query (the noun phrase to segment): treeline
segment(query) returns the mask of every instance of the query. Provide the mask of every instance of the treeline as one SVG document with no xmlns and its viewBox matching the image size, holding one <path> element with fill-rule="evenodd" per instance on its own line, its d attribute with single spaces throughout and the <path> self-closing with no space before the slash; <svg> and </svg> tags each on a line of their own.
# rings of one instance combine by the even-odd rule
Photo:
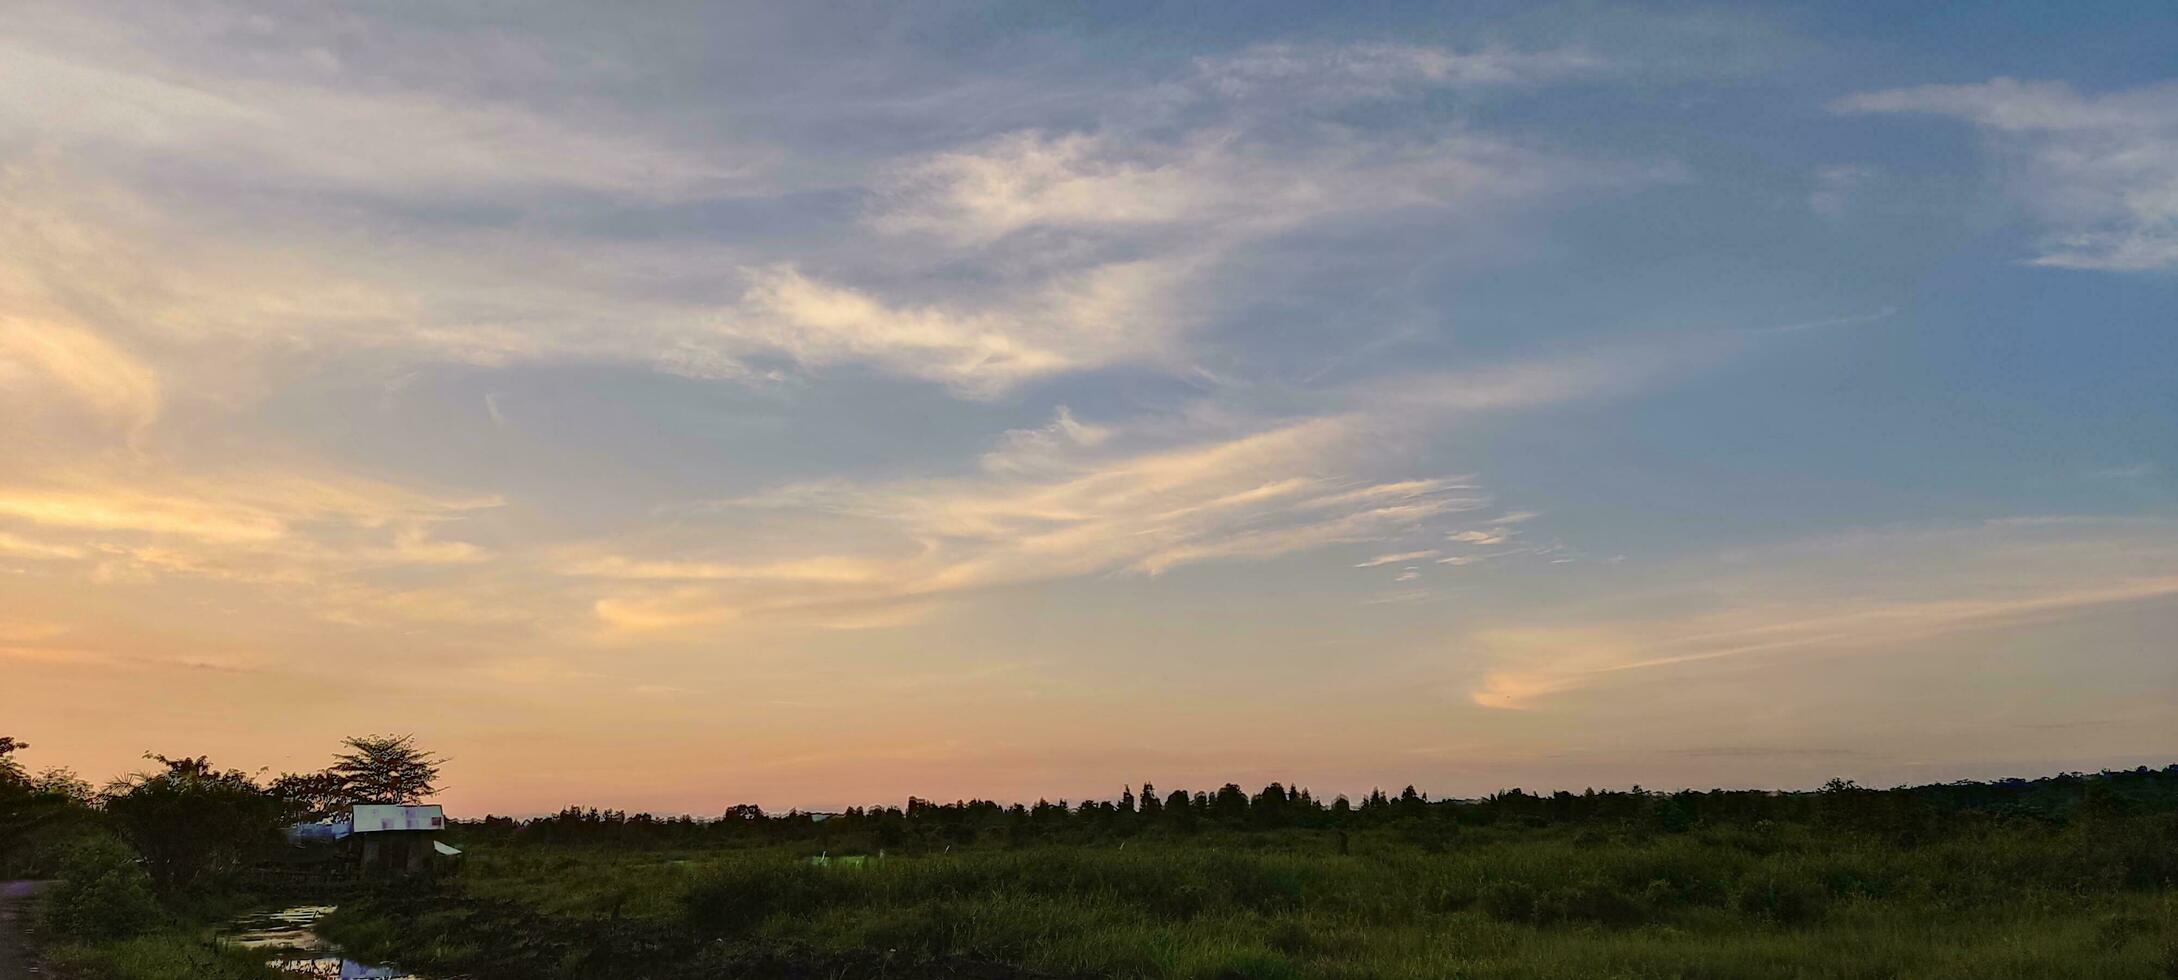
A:
<svg viewBox="0 0 2178 980">
<path fill-rule="evenodd" d="M 754 805 L 735 805 L 716 818 L 666 817 L 608 809 L 569 807 L 549 816 L 522 819 L 494 816 L 459 823 L 463 836 L 475 840 L 665 846 L 695 845 L 723 840 L 867 843 L 886 848 L 938 847 L 982 841 L 1075 840 L 1203 831 L 1360 830 L 1374 827 L 1433 828 L 1438 834 L 1456 834 L 1461 827 L 1594 826 L 1676 832 L 1703 826 L 1744 826 L 1764 823 L 1813 823 L 1891 835 L 1901 844 L 2004 820 L 2063 825 L 2082 819 L 2138 813 L 2178 813 L 2178 764 L 2167 767 L 1874 789 L 1835 779 L 1815 792 L 1728 790 L 1652 792 L 1642 790 L 1533 793 L 1515 788 L 1478 799 L 1431 799 L 1410 786 L 1396 795 L 1377 790 L 1354 802 L 1341 795 L 1329 800 L 1275 782 L 1252 794 L 1231 783 L 1213 791 L 1158 791 L 1152 784 L 1124 791 L 1117 799 L 1006 805 L 985 799 L 940 803 L 910 797 L 905 805 L 848 809 L 844 813 L 766 812 Z"/>
</svg>

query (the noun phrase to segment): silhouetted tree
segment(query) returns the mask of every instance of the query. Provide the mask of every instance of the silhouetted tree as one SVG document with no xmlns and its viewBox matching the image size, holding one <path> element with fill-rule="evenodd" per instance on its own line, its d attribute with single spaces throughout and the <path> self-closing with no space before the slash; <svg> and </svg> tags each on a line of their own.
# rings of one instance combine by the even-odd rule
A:
<svg viewBox="0 0 2178 980">
<path fill-rule="evenodd" d="M 1271 782 L 1250 801 L 1250 813 L 1252 824 L 1262 828 L 1273 828 L 1292 825 L 1292 816 L 1289 810 L 1289 798 L 1283 785 L 1277 782 Z"/>
<path fill-rule="evenodd" d="M 1211 814 L 1220 822 L 1237 825 L 1247 819 L 1249 800 L 1247 795 L 1237 784 L 1228 783 L 1220 788 L 1210 804 Z"/>
<path fill-rule="evenodd" d="M 290 821 L 311 821 L 338 813 L 352 802 L 346 777 L 330 770 L 313 773 L 285 773 L 273 780 L 267 790 L 281 802 Z"/>
<path fill-rule="evenodd" d="M 29 747 L 27 743 L 19 742 L 14 737 L 0 736 L 0 783 L 27 784 L 27 775 L 20 763 L 9 757 L 15 752 Z"/>
<path fill-rule="evenodd" d="M 62 798 L 77 804 L 88 805 L 93 802 L 95 791 L 90 783 L 82 779 L 72 770 L 62 767 L 50 767 L 29 778 L 28 784 L 32 791 Z"/>
<path fill-rule="evenodd" d="M 257 850 L 274 842 L 283 804 L 239 770 L 218 770 L 205 756 L 170 758 L 146 754 L 165 768 L 163 772 L 126 777 L 108 790 L 104 808 L 127 839 L 143 857 L 145 869 L 160 888 L 170 893 L 207 885 L 222 874 L 240 867 Z"/>
<path fill-rule="evenodd" d="M 443 759 L 415 746 L 413 736 L 370 735 L 346 738 L 343 743 L 353 751 L 336 754 L 337 763 L 327 771 L 342 779 L 345 794 L 351 803 L 400 804 L 419 803 L 437 791 L 436 783 Z"/>
</svg>

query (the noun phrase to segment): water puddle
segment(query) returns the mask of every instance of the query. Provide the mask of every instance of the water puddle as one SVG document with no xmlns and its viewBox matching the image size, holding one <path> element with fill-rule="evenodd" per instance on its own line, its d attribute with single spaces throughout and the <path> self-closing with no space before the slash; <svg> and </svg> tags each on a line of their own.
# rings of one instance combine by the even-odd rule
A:
<svg viewBox="0 0 2178 980">
<path fill-rule="evenodd" d="M 297 906 L 281 910 L 254 914 L 237 921 L 223 940 L 244 948 L 262 950 L 268 957 L 268 963 L 288 975 L 323 980 L 425 980 L 392 965 L 360 963 L 340 956 L 337 950 L 314 933 L 312 927 L 319 919 L 333 911 L 333 906 Z"/>
</svg>

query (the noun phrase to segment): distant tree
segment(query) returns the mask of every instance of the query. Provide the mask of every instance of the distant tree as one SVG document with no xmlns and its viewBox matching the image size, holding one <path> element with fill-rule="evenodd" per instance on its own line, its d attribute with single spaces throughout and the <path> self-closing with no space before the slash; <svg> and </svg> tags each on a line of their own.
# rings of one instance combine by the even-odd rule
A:
<svg viewBox="0 0 2178 980">
<path fill-rule="evenodd" d="M 1136 811 L 1136 799 L 1130 787 L 1123 789 L 1123 793 L 1117 809 L 1121 815 L 1133 815 Z"/>
<path fill-rule="evenodd" d="M 27 743 L 19 742 L 14 737 L 0 736 L 0 783 L 20 785 L 28 782 L 27 774 L 20 763 L 9 757 L 15 752 L 29 747 Z"/>
<path fill-rule="evenodd" d="M 421 802 L 437 791 L 436 782 L 444 759 L 415 745 L 413 736 L 369 735 L 346 738 L 343 742 L 351 751 L 336 754 L 336 764 L 326 771 L 339 777 L 348 802 L 359 804 L 413 804 Z"/>
<path fill-rule="evenodd" d="M 1427 797 L 1416 790 L 1415 786 L 1409 785 L 1402 792 L 1397 801 L 1397 812 L 1403 817 L 1418 817 L 1427 814 Z"/>
<path fill-rule="evenodd" d="M 1217 820 L 1232 824 L 1238 824 L 1247 818 L 1249 810 L 1249 797 L 1237 784 L 1228 783 L 1219 789 L 1216 795 L 1210 802 L 1211 813 Z"/>
<path fill-rule="evenodd" d="M 1162 814 L 1163 804 L 1157 795 L 1154 785 L 1146 782 L 1142 786 L 1140 801 L 1140 812 L 1145 818 L 1154 819 Z"/>
<path fill-rule="evenodd" d="M 1194 800 L 1201 794 L 1191 797 L 1186 790 L 1174 790 L 1166 797 L 1163 809 L 1164 819 L 1184 831 L 1193 831 L 1200 814 Z"/>
</svg>

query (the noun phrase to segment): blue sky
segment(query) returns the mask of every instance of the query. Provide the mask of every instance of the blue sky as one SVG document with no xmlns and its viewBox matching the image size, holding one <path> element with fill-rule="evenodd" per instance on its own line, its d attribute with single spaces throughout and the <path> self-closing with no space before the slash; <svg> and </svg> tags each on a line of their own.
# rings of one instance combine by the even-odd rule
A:
<svg viewBox="0 0 2178 980">
<path fill-rule="evenodd" d="M 0 60 L 0 574 L 0 713 L 52 763 L 103 776 L 152 748 L 278 768 L 310 765 L 339 735 L 394 726 L 461 758 L 453 804 L 519 812 L 579 799 L 672 811 L 978 794 L 1015 798 L 1279 778 L 1338 793 L 1412 782 L 1438 794 L 1584 785 L 1809 785 L 1835 774 L 1879 782 L 2167 761 L 2178 748 L 2178 394 L 2178 86 L 2167 63 L 2178 15 L 2142 5 L 1734 6 L 1578 4 L 678 6 L 392 4 L 279 14 L 213 3 L 21 5 Z"/>
</svg>

